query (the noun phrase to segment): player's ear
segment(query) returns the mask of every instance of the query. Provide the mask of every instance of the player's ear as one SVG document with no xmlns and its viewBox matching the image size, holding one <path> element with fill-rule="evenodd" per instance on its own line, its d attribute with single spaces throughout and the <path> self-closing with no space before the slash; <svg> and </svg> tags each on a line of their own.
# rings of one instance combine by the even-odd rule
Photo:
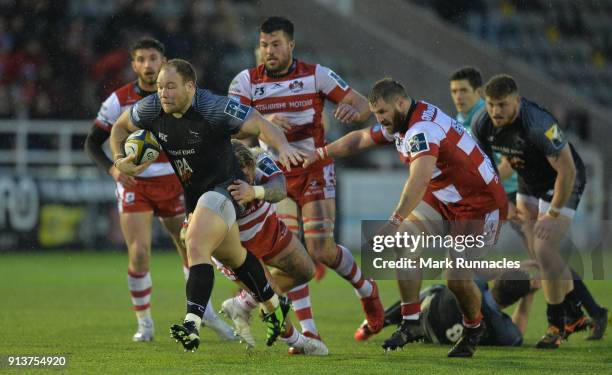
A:
<svg viewBox="0 0 612 375">
<path fill-rule="evenodd" d="M 479 97 L 483 97 L 482 87 L 479 87 L 475 89 L 475 91 L 478 95 Z"/>
<path fill-rule="evenodd" d="M 295 41 L 294 39 L 290 39 L 288 44 L 289 44 L 290 51 L 293 52 L 293 51 L 295 47 Z"/>
<path fill-rule="evenodd" d="M 403 112 L 407 110 L 407 105 L 408 101 L 404 98 L 401 96 L 397 96 L 397 97 L 395 100 L 395 109 L 401 112 Z"/>
<path fill-rule="evenodd" d="M 186 84 L 187 90 L 190 92 L 195 92 L 195 82 L 191 81 L 187 81 Z"/>
</svg>

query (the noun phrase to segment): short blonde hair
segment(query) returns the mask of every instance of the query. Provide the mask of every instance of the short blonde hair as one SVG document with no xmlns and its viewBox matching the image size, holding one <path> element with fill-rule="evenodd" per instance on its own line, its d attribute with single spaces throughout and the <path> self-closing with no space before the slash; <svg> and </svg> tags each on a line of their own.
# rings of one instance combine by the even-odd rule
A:
<svg viewBox="0 0 612 375">
<path fill-rule="evenodd" d="M 254 153 L 248 147 L 238 140 L 232 139 L 231 141 L 234 153 L 239 162 L 240 168 L 248 168 L 254 170 L 256 166 L 256 159 Z"/>
</svg>

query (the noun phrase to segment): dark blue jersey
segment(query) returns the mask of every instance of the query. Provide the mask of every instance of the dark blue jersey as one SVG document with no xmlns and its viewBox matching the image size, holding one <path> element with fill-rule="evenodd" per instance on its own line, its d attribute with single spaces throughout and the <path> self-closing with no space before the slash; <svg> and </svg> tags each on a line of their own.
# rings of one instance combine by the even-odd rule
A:
<svg viewBox="0 0 612 375">
<path fill-rule="evenodd" d="M 494 151 L 507 157 L 513 169 L 517 171 L 519 178 L 519 184 L 524 186 L 533 191 L 545 191 L 553 188 L 557 174 L 546 158 L 557 155 L 568 143 L 556 120 L 550 113 L 535 103 L 522 98 L 520 105 L 519 115 L 513 123 L 503 127 L 495 127 L 486 110 L 474 122 L 472 134 L 484 151 L 490 156 Z M 584 171 L 584 166 L 580 157 L 571 144 L 569 143 L 577 171 Z"/>
<path fill-rule="evenodd" d="M 237 178 L 243 178 L 232 148 L 230 139 L 231 135 L 237 133 L 248 116 L 251 108 L 241 104 L 237 100 L 222 96 L 215 95 L 206 90 L 197 88 L 191 107 L 179 118 L 163 112 L 158 94 L 151 95 L 137 102 L 131 109 L 130 116 L 132 123 L 138 127 L 151 131 L 157 139 L 167 155 L 184 188 L 188 212 L 192 212 L 199 198 L 204 192 L 212 190 L 219 186 L 224 188 Z"/>
<path fill-rule="evenodd" d="M 453 293 L 445 285 L 434 285 L 420 292 L 421 306 L 422 310 L 421 323 L 425 333 L 426 341 L 437 343 L 454 343 L 460 338 L 463 330 L 462 317 L 458 303 Z M 483 345 L 512 346 L 520 346 L 523 341 L 523 337 L 517 326 L 513 322 L 510 316 L 503 312 L 493 297 L 485 281 L 474 280 L 482 293 L 481 308 L 486 330 L 480 342 Z"/>
</svg>

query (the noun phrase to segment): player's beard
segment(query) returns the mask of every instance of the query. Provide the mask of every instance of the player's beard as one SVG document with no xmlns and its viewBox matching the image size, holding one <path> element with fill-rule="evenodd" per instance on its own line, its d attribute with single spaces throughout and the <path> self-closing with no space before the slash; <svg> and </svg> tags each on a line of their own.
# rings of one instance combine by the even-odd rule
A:
<svg viewBox="0 0 612 375">
<path fill-rule="evenodd" d="M 145 84 L 149 86 L 155 86 L 156 84 L 157 75 L 155 74 L 148 74 L 144 73 L 139 76 L 140 82 Z"/>
<path fill-rule="evenodd" d="M 274 68 L 269 66 L 267 62 L 263 65 L 265 65 L 266 72 L 274 74 L 277 74 L 283 71 L 289 67 L 291 63 L 291 58 L 288 58 L 284 60 L 282 60 L 277 56 L 275 56 L 278 62 L 277 66 Z"/>
<path fill-rule="evenodd" d="M 405 131 L 407 121 L 406 117 L 408 113 L 404 114 L 400 111 L 396 109 L 395 111 L 394 109 L 393 122 L 393 133 L 396 133 Z"/>
<path fill-rule="evenodd" d="M 495 119 L 494 117 L 495 122 L 494 125 L 499 126 L 506 126 L 512 124 L 516 118 L 518 113 L 519 107 L 517 106 L 510 115 L 504 117 L 500 119 Z"/>
</svg>

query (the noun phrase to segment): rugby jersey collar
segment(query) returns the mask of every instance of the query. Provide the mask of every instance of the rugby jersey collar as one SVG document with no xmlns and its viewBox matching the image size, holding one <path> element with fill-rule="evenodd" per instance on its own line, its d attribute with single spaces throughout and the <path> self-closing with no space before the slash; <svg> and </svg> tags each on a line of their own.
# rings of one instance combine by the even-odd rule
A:
<svg viewBox="0 0 612 375">
<path fill-rule="evenodd" d="M 137 94 L 143 98 L 149 95 L 156 93 L 156 91 L 147 91 L 143 89 L 139 86 L 137 79 L 135 82 L 134 80 L 134 89 Z"/>
<path fill-rule="evenodd" d="M 404 130 L 399 132 L 402 137 L 403 137 L 409 128 L 412 123 L 414 122 L 412 118 L 414 115 L 417 106 L 417 102 L 414 99 L 410 99 L 411 101 L 410 107 L 407 113 L 406 117 L 406 121 L 405 125 Z"/>
<path fill-rule="evenodd" d="M 276 74 L 268 72 L 264 65 L 264 70 L 265 76 L 269 77 L 270 78 L 276 79 L 285 77 L 291 74 L 296 70 L 297 64 L 297 59 L 294 58 L 291 65 L 286 73 L 282 74 Z"/>
</svg>

